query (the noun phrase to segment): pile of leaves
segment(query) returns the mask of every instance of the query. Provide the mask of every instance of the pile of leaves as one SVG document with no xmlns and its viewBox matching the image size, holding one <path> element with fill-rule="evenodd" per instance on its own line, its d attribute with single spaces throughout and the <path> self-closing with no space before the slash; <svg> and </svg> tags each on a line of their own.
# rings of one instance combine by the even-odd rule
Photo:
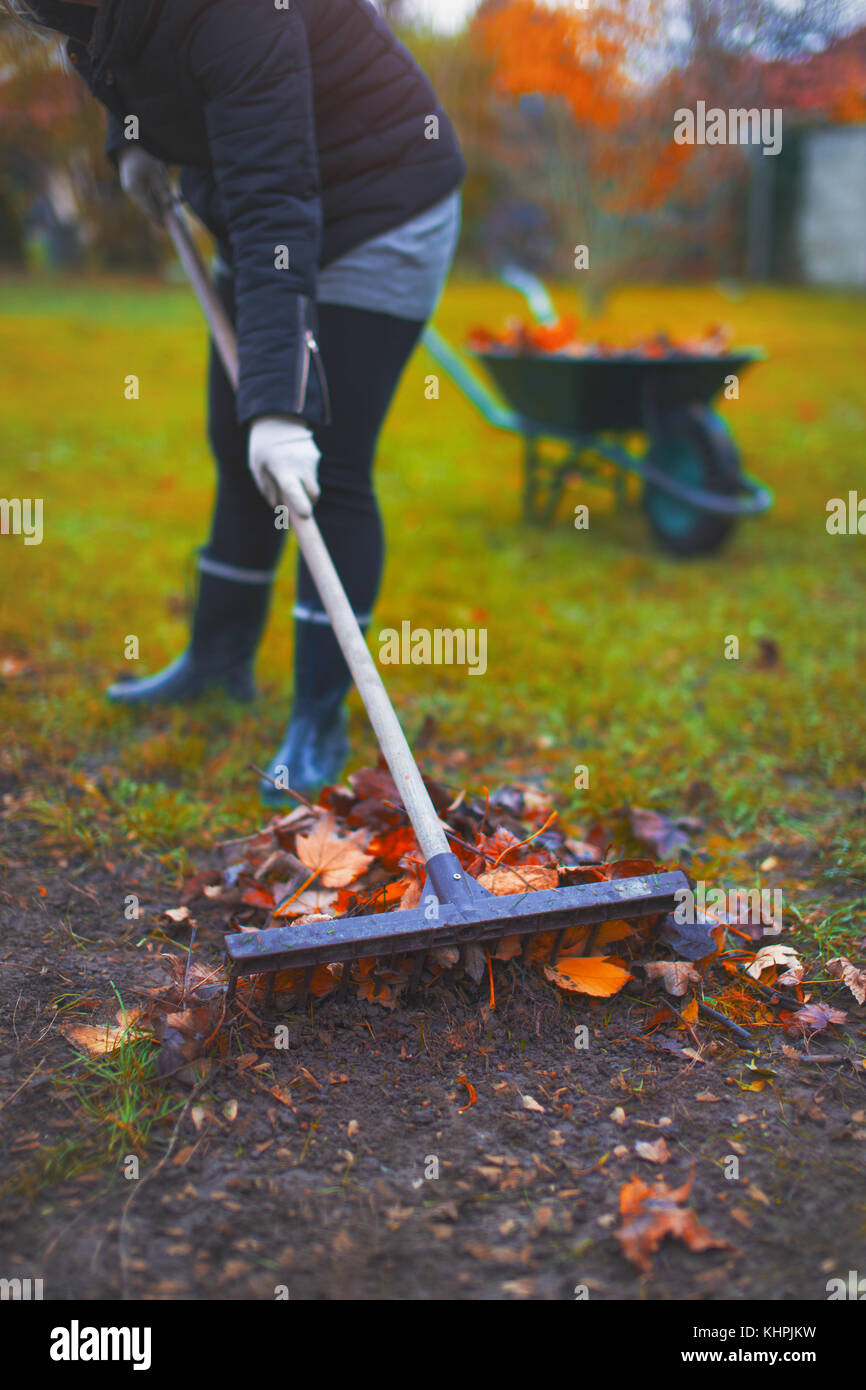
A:
<svg viewBox="0 0 866 1390">
<path fill-rule="evenodd" d="M 725 1027 L 739 1041 L 753 1048 L 751 1028 L 776 1024 L 800 1042 L 846 1021 L 846 1011 L 814 1000 L 795 949 L 782 940 L 783 922 L 762 920 L 745 902 L 727 914 L 699 909 L 684 921 L 675 913 L 568 928 L 559 942 L 553 931 L 526 938 L 504 935 L 492 949 L 473 943 L 429 949 L 416 982 L 422 991 L 456 990 L 467 1000 L 486 998 L 495 1008 L 497 980 L 515 967 L 534 970 L 562 994 L 608 998 L 630 986 L 646 1003 L 647 1042 L 699 1061 L 698 1017 Z M 359 914 L 396 912 L 419 905 L 425 879 L 424 862 L 389 771 L 384 765 L 355 772 L 347 784 L 326 788 L 319 801 L 273 817 L 260 831 L 218 847 L 218 862 L 185 882 L 180 904 L 163 912 L 174 928 L 199 929 L 191 910 L 197 899 L 221 906 L 220 929 L 235 932 L 317 923 Z M 654 810 L 628 806 L 614 834 L 596 823 L 579 836 L 562 827 L 547 795 L 535 787 L 507 786 L 481 799 L 428 780 L 426 785 L 461 866 L 495 894 L 510 894 L 663 872 L 691 853 L 690 838 L 702 828 L 691 816 L 673 820 Z M 87 1026 L 68 1039 L 91 1053 L 115 1050 L 132 1033 L 148 1035 L 160 1045 L 159 1070 L 175 1075 L 207 1051 L 228 1018 L 226 973 L 222 966 L 202 964 L 190 954 L 160 956 L 168 977 L 141 1008 L 101 1029 Z M 408 954 L 278 972 L 240 982 L 237 1008 L 255 1014 L 266 988 L 280 997 L 280 1008 L 311 995 L 319 1001 L 338 990 L 348 969 L 347 994 L 394 1010 L 405 996 L 417 962 Z M 862 1006 L 866 1001 L 866 972 L 842 956 L 828 963 L 825 971 Z M 616 836 L 647 846 L 654 858 L 612 858 L 608 849 Z M 683 1032 L 683 1043 L 651 1035 L 672 1024 Z M 757 1070 L 751 1088 L 762 1089 L 767 1077 Z"/>
<path fill-rule="evenodd" d="M 484 353 L 493 351 L 521 355 L 557 354 L 578 359 L 605 360 L 622 358 L 655 360 L 683 356 L 702 358 L 718 358 L 730 352 L 733 341 L 732 329 L 724 325 L 715 325 L 701 334 L 677 337 L 661 332 L 649 337 L 638 338 L 625 345 L 614 345 L 604 340 L 581 337 L 577 318 L 567 315 L 551 325 L 525 321 L 515 317 L 508 318 L 502 331 L 476 326 L 467 335 L 467 347 L 474 352 Z"/>
<path fill-rule="evenodd" d="M 227 926 L 234 931 L 325 921 L 338 917 L 395 911 L 419 906 L 426 868 L 389 771 L 382 765 L 353 774 L 347 785 L 327 788 L 318 805 L 303 805 L 273 820 L 259 833 L 224 847 L 225 866 L 189 882 L 175 921 L 197 894 L 228 906 Z M 535 788 L 508 786 L 483 799 L 450 793 L 444 786 L 428 779 L 426 784 L 455 854 L 465 869 L 495 895 L 510 894 L 651 872 L 659 867 L 653 859 L 606 863 L 599 843 L 577 840 L 557 825 L 550 798 Z M 617 921 L 599 929 L 575 928 L 565 934 L 556 970 L 544 966 L 549 979 L 564 989 L 598 995 L 614 994 L 630 977 L 624 963 L 606 954 L 605 948 L 632 935 L 630 925 Z M 421 976 L 422 989 L 443 978 L 480 985 L 486 977 L 493 994 L 493 961 L 507 962 L 520 954 L 524 964 L 539 964 L 549 959 L 556 935 L 551 931 L 528 941 L 505 935 L 492 953 L 476 945 L 432 949 Z M 408 986 L 412 961 L 409 956 L 383 962 L 372 957 L 351 963 L 352 982 L 359 997 L 393 1009 Z M 303 969 L 278 972 L 271 985 L 277 993 L 294 994 L 307 990 L 318 999 L 334 991 L 342 979 L 343 964 L 318 966 L 309 981 Z"/>
<path fill-rule="evenodd" d="M 784 923 L 764 920 L 745 902 L 726 913 L 696 910 L 690 923 L 667 914 L 567 929 L 554 965 L 550 961 L 557 936 L 551 931 L 527 939 L 504 935 L 492 951 L 478 945 L 433 948 L 427 955 L 420 978 L 420 991 L 455 986 L 475 997 L 487 992 L 493 1006 L 497 972 L 517 957 L 563 993 L 610 998 L 630 983 L 645 996 L 660 994 L 664 1000 L 648 1022 L 650 1030 L 673 1020 L 692 1027 L 708 993 L 722 997 L 732 1032 L 773 1022 L 802 1037 L 844 1021 L 845 1012 L 812 1002 L 796 952 L 781 940 Z M 220 847 L 221 863 L 186 882 L 180 907 L 167 913 L 176 921 L 190 919 L 190 906 L 200 897 L 226 906 L 225 929 L 243 932 L 416 907 L 421 899 L 426 867 L 389 771 L 382 765 L 356 772 L 346 784 L 325 789 L 318 804 L 305 804 L 272 819 L 260 832 Z M 625 824 L 614 830 L 595 824 L 574 835 L 562 826 L 547 794 L 534 787 L 507 786 L 480 798 L 428 780 L 426 784 L 459 863 L 494 894 L 510 894 L 662 872 L 688 856 L 701 823 L 690 817 L 673 820 L 652 809 L 624 808 Z M 356 997 L 393 1009 L 406 993 L 414 961 L 409 955 L 317 966 L 310 979 L 302 968 L 272 975 L 270 987 L 278 994 L 324 998 L 339 988 L 344 968 L 350 969 L 349 987 Z M 843 957 L 828 967 L 862 1004 L 866 998 L 866 974 Z M 611 842 L 627 838 L 652 850 L 653 858 L 610 858 Z M 265 986 L 255 978 L 246 987 L 253 996 Z"/>
</svg>

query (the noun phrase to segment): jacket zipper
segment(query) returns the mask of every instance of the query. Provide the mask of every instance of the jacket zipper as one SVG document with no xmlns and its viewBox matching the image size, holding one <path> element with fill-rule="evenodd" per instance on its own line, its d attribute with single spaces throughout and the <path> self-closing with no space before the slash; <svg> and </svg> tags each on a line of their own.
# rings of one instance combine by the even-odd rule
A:
<svg viewBox="0 0 866 1390">
<path fill-rule="evenodd" d="M 318 343 L 312 332 L 307 330 L 307 342 L 314 361 L 322 394 L 325 413 L 325 424 L 331 424 L 331 410 L 329 393 Z"/>
<path fill-rule="evenodd" d="M 329 395 L 322 365 L 318 343 L 312 331 L 305 323 L 305 302 L 299 299 L 299 319 L 302 332 L 304 349 L 301 364 L 297 396 L 296 413 L 301 414 L 305 403 L 309 381 L 311 359 L 314 359 L 325 409 L 326 423 L 330 423 L 331 417 Z"/>
<path fill-rule="evenodd" d="M 299 415 L 303 408 L 303 404 L 307 397 L 307 383 L 310 377 L 310 330 L 307 326 L 303 299 L 298 299 L 297 304 L 297 333 L 303 340 L 303 355 L 300 361 L 300 380 L 297 384 L 297 389 L 295 407 L 295 413 Z"/>
</svg>

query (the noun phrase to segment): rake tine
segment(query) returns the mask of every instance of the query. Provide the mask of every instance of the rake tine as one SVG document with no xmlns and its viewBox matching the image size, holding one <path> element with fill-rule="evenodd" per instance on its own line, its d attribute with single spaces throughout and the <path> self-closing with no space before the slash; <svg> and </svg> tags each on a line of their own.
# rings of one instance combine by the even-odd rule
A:
<svg viewBox="0 0 866 1390">
<path fill-rule="evenodd" d="M 315 965 L 308 965 L 305 970 L 301 993 L 299 1002 L 301 1009 L 305 1009 L 309 993 L 310 987 L 315 969 Z"/>
<path fill-rule="evenodd" d="M 350 981 L 351 967 L 351 962 L 347 960 L 343 962 L 343 967 L 335 998 L 336 1003 L 340 1005 L 344 1004 L 347 996 Z"/>
<path fill-rule="evenodd" d="M 412 999 L 419 988 L 427 952 L 424 948 L 415 953 L 407 990 L 407 998 Z"/>
<path fill-rule="evenodd" d="M 269 1009 L 273 1003 L 275 988 L 275 978 L 274 974 L 268 974 L 265 978 L 266 982 L 262 1002 L 262 1007 L 263 1011 Z"/>
<path fill-rule="evenodd" d="M 226 1011 L 230 1010 L 234 1003 L 237 991 L 237 986 L 240 972 L 238 965 L 232 965 L 230 970 L 226 995 Z"/>
<path fill-rule="evenodd" d="M 549 958 L 549 963 L 555 965 L 558 959 L 564 937 L 567 929 L 562 927 L 557 934 Z"/>
</svg>

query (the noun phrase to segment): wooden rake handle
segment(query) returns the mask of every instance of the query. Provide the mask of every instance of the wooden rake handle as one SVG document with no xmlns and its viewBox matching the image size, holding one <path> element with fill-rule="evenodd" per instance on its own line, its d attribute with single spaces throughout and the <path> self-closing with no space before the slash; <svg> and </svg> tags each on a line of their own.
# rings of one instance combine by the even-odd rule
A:
<svg viewBox="0 0 866 1390">
<path fill-rule="evenodd" d="M 301 518 L 289 509 L 289 516 L 301 550 L 322 601 L 408 815 L 425 860 L 450 851 L 448 841 L 377 668 L 371 656 L 354 613 L 314 517 Z M 194 242 L 180 200 L 174 199 L 164 212 L 164 223 L 203 311 L 230 382 L 237 390 L 239 370 L 236 336 Z"/>
</svg>

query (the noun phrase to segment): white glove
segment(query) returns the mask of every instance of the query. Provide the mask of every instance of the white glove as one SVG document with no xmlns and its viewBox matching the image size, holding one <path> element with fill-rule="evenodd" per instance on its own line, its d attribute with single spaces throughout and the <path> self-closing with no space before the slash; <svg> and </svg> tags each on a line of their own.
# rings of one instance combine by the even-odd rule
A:
<svg viewBox="0 0 866 1390">
<path fill-rule="evenodd" d="M 309 517 L 320 494 L 317 473 L 321 455 L 307 426 L 288 417 L 261 417 L 252 423 L 249 440 L 249 465 L 259 490 L 272 507 L 286 503 L 299 517 Z"/>
<path fill-rule="evenodd" d="M 150 219 L 161 224 L 163 211 L 171 199 L 171 189 L 167 169 L 164 163 L 152 156 L 135 143 L 128 148 L 122 150 L 118 158 L 120 180 L 123 190 Z"/>
</svg>

